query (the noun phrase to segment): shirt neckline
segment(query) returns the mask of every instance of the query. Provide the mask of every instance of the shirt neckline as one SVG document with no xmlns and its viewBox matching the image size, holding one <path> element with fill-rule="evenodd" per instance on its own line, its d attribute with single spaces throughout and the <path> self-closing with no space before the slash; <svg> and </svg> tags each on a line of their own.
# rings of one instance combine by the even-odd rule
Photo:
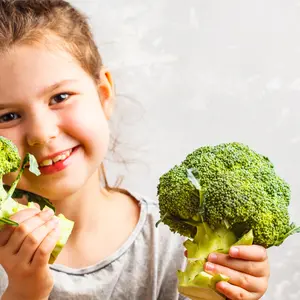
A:
<svg viewBox="0 0 300 300">
<path fill-rule="evenodd" d="M 105 267 L 110 264 L 124 254 L 130 247 L 134 242 L 141 231 L 143 227 L 147 217 L 148 209 L 147 202 L 143 198 L 136 194 L 130 193 L 138 202 L 140 206 L 140 214 L 139 219 L 134 229 L 131 234 L 125 242 L 112 254 L 106 258 L 93 265 L 81 268 L 73 268 L 65 266 L 61 264 L 55 264 L 49 265 L 50 269 L 54 271 L 61 272 L 71 275 L 84 275 L 95 272 Z"/>
</svg>

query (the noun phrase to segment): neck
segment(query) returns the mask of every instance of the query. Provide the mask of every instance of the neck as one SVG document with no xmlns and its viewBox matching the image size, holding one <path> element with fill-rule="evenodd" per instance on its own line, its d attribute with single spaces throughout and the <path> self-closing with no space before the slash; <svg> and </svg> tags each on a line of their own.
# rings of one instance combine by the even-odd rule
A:
<svg viewBox="0 0 300 300">
<path fill-rule="evenodd" d="M 109 194 L 104 188 L 101 188 L 99 179 L 98 172 L 95 172 L 84 186 L 77 192 L 63 199 L 55 200 L 50 200 L 54 205 L 56 209 L 56 214 L 62 213 L 64 215 L 69 219 L 75 222 L 74 232 L 81 231 L 91 228 L 92 225 L 95 225 L 94 222 L 98 222 L 100 216 L 105 213 L 105 208 L 108 202 Z"/>
<path fill-rule="evenodd" d="M 73 267 L 82 267 L 92 265 L 113 253 L 127 240 L 138 222 L 139 216 L 139 207 L 135 199 L 119 192 L 109 192 L 101 188 L 97 172 L 85 185 L 82 189 L 75 194 L 69 197 L 55 201 L 51 200 L 56 208 L 57 213 L 62 213 L 69 219 L 75 222 L 73 231 L 65 247 L 56 262 L 62 264 Z"/>
</svg>

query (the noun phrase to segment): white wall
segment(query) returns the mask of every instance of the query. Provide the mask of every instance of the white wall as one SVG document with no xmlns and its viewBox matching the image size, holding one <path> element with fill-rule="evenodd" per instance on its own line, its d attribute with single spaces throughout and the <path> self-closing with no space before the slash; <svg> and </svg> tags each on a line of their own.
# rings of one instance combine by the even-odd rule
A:
<svg viewBox="0 0 300 300">
<path fill-rule="evenodd" d="M 238 141 L 246 143 L 258 151 L 270 157 L 279 172 L 292 186 L 291 217 L 300 224 L 299 204 L 300 192 L 299 180 L 300 156 L 300 0 L 244 0 L 139 0 L 79 1 L 72 0 L 74 4 L 83 9 L 90 17 L 99 47 L 105 63 L 111 69 L 117 87 L 119 111 L 114 122 L 121 119 L 121 140 L 128 143 L 130 157 L 140 162 L 130 167 L 126 175 L 125 185 L 142 193 L 155 197 L 158 177 L 174 164 L 180 162 L 188 152 L 204 144 L 215 144 L 228 141 Z M 272 275 L 269 290 L 263 300 L 300 300 L 300 235 L 289 238 L 283 246 L 269 250 Z M 111 178 L 124 169 L 116 164 L 109 172 Z"/>
</svg>

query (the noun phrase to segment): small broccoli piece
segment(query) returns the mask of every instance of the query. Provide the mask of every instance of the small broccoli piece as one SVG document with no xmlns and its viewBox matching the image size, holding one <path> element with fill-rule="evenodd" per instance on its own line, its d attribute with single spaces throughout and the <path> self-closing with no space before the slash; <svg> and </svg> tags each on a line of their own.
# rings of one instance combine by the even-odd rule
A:
<svg viewBox="0 0 300 300">
<path fill-rule="evenodd" d="M 67 242 L 70 235 L 73 229 L 74 223 L 74 222 L 69 220 L 66 218 L 65 218 L 63 214 L 60 214 L 56 217 L 59 218 L 59 222 L 61 233 L 61 235 L 57 243 L 50 256 L 49 263 L 49 264 L 53 264 Z"/>
<path fill-rule="evenodd" d="M 17 171 L 20 165 L 21 161 L 17 148 L 10 140 L 0 137 L 0 199 L 5 198 L 7 193 L 6 192 L 3 187 L 3 183 L 2 179 L 4 175 L 8 173 Z"/>
<path fill-rule="evenodd" d="M 178 272 L 178 283 L 179 291 L 188 296 L 195 296 L 195 292 L 209 294 L 211 296 L 202 299 L 225 299 L 215 291 L 215 285 L 219 280 L 228 280 L 221 273 L 217 278 L 205 273 L 204 265 L 210 252 L 217 252 L 228 253 L 231 246 L 238 244 L 243 245 L 257 244 L 265 247 L 280 246 L 288 236 L 300 231 L 299 227 L 290 222 L 288 208 L 290 201 L 290 186 L 276 174 L 274 166 L 267 157 L 257 153 L 244 144 L 234 142 L 202 147 L 189 154 L 181 164 L 175 166 L 160 177 L 157 192 L 161 217 L 160 221 L 169 226 L 170 230 L 188 238 L 184 244 L 187 251 L 187 266 L 185 270 Z"/>
<path fill-rule="evenodd" d="M 19 155 L 17 147 L 9 140 L 3 137 L 0 137 L 0 230 L 5 224 L 18 227 L 18 223 L 10 220 L 10 217 L 17 212 L 27 208 L 34 207 L 33 202 L 37 202 L 43 209 L 45 206 L 52 208 L 51 203 L 46 199 L 42 197 L 16 189 L 18 183 L 26 167 L 28 167 L 29 171 L 38 176 L 40 175 L 37 162 L 34 156 L 30 154 L 27 154 L 21 164 L 21 159 Z M 57 217 L 59 219 L 61 232 L 61 236 L 54 249 L 51 254 L 49 261 L 50 264 L 54 263 L 57 257 L 66 243 L 72 231 L 74 224 L 75 223 L 67 219 L 60 213 Z M 3 185 L 3 175 L 20 170 L 16 178 L 11 187 Z M 27 206 L 19 203 L 11 197 L 18 195 L 20 196 L 27 195 L 29 201 Z"/>
</svg>

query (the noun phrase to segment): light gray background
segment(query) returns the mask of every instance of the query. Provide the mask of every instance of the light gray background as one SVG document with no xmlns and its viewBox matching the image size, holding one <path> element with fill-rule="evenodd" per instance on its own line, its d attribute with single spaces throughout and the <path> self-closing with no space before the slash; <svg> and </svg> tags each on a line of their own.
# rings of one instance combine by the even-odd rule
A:
<svg viewBox="0 0 300 300">
<path fill-rule="evenodd" d="M 129 163 L 127 169 L 117 164 L 107 164 L 109 178 L 114 179 L 116 174 L 126 174 L 124 186 L 155 198 L 158 177 L 175 163 L 179 163 L 185 155 L 201 145 L 232 141 L 244 142 L 259 152 L 269 156 L 276 166 L 278 171 L 292 186 L 291 218 L 300 224 L 299 205 L 300 188 L 298 183 L 300 164 L 300 103 L 300 0 L 253 0 L 249 1 L 235 0 L 139 0 L 80 1 L 70 1 L 81 8 L 90 18 L 104 62 L 111 70 L 115 80 L 118 95 L 116 115 L 111 126 L 122 144 L 114 158 L 121 160 L 120 153 Z M 300 235 L 289 238 L 282 247 L 270 249 L 269 254 L 272 272 L 269 289 L 263 300 L 285 300 L 300 299 Z M 130 165 L 132 158 L 136 163 Z"/>
</svg>

